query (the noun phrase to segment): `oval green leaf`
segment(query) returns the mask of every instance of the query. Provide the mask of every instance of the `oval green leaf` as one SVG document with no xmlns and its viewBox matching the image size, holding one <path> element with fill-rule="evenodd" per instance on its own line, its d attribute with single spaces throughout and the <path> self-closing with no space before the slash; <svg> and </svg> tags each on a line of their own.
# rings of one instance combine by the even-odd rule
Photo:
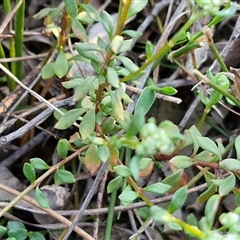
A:
<svg viewBox="0 0 240 240">
<path fill-rule="evenodd" d="M 216 190 L 216 187 L 212 182 L 209 187 L 202 193 L 200 195 L 197 199 L 198 204 L 199 203 L 202 203 L 206 201 L 212 196 L 215 194 Z"/>
<path fill-rule="evenodd" d="M 102 25 L 106 31 L 109 37 L 109 39 L 112 39 L 114 32 L 114 23 L 113 19 L 110 14 L 105 11 L 103 11 L 101 15 L 101 21 Z"/>
<path fill-rule="evenodd" d="M 23 172 L 26 178 L 32 183 L 36 180 L 36 175 L 34 167 L 29 163 L 25 163 L 23 167 Z"/>
<path fill-rule="evenodd" d="M 144 188 L 143 187 L 143 191 L 151 192 L 159 194 L 163 194 L 167 192 L 171 187 L 172 186 L 163 183 L 157 182 L 159 183 L 152 184 Z"/>
<path fill-rule="evenodd" d="M 46 240 L 43 234 L 39 232 L 29 232 L 28 235 L 29 240 Z"/>
<path fill-rule="evenodd" d="M 52 78 L 55 74 L 55 63 L 53 62 L 49 62 L 51 63 L 48 63 L 42 67 L 41 72 L 42 78 L 44 79 L 48 79 Z"/>
<path fill-rule="evenodd" d="M 58 121 L 55 125 L 54 127 L 58 129 L 63 130 L 68 128 L 72 126 L 75 121 L 78 120 L 79 117 L 86 112 L 86 109 L 82 108 L 76 108 L 78 109 L 74 109 L 70 110 L 63 115 Z"/>
<path fill-rule="evenodd" d="M 165 179 L 162 180 L 162 184 L 163 183 L 171 186 L 170 192 L 171 191 L 180 185 L 180 182 L 182 178 L 183 174 L 183 169 L 180 169 L 178 170 L 165 178 Z"/>
<path fill-rule="evenodd" d="M 152 42 L 151 41 L 147 41 L 146 44 L 145 48 L 145 52 L 147 59 L 151 58 L 152 55 L 154 50 L 154 46 Z"/>
<path fill-rule="evenodd" d="M 195 125 L 193 125 L 189 130 L 189 134 L 191 138 L 193 146 L 193 154 L 191 155 L 196 155 L 198 151 L 199 147 L 198 141 L 197 140 L 197 136 L 201 136 L 201 134 Z"/>
<path fill-rule="evenodd" d="M 170 204 L 168 208 L 168 212 L 172 213 L 177 210 L 181 208 L 185 202 L 187 198 L 188 193 L 187 188 L 186 186 L 179 188 L 174 194 L 171 200 Z"/>
<path fill-rule="evenodd" d="M 6 233 L 7 229 L 6 227 L 0 226 L 0 236 L 4 235 Z"/>
<path fill-rule="evenodd" d="M 230 175 L 224 179 L 222 179 L 212 180 L 212 181 L 215 185 L 219 187 L 219 194 L 220 196 L 224 196 L 228 195 L 230 191 L 232 191 L 235 186 L 236 182 L 236 179 L 233 173 L 230 173 Z"/>
<path fill-rule="evenodd" d="M 111 98 L 111 102 L 112 106 L 113 116 L 114 117 L 117 119 L 124 120 L 124 111 L 121 99 L 118 99 L 116 91 L 112 91 L 110 92 Z"/>
<path fill-rule="evenodd" d="M 98 11 L 94 8 L 88 4 L 80 4 L 82 3 L 78 4 L 83 8 L 91 19 L 95 21 L 101 21 L 101 18 Z"/>
<path fill-rule="evenodd" d="M 61 50 L 60 50 L 57 57 L 55 62 L 54 69 L 55 73 L 58 78 L 61 78 L 67 74 L 68 70 L 68 63 L 65 53 Z"/>
<path fill-rule="evenodd" d="M 111 180 L 108 184 L 107 189 L 107 193 L 111 193 L 117 190 L 118 190 L 122 183 L 122 178 L 121 176 L 117 176 L 117 177 Z"/>
<path fill-rule="evenodd" d="M 36 169 L 43 170 L 49 169 L 49 165 L 44 161 L 40 158 L 34 158 L 30 159 L 30 162 L 32 166 Z"/>
<path fill-rule="evenodd" d="M 68 0 L 64 0 L 66 11 L 70 16 L 74 18 L 77 17 L 78 13 L 78 8 L 77 3 L 76 1 Z"/>
<path fill-rule="evenodd" d="M 173 216 L 166 210 L 162 208 L 155 205 L 150 208 L 151 215 L 156 222 L 162 223 L 166 223 L 173 222 Z"/>
<path fill-rule="evenodd" d="M 67 89 L 74 88 L 75 88 L 85 80 L 82 78 L 74 78 L 68 81 L 62 82 L 63 87 Z"/>
<path fill-rule="evenodd" d="M 97 44 L 89 42 L 85 42 L 81 43 L 77 43 L 76 42 L 75 47 L 78 52 L 87 51 L 98 51 L 100 52 L 101 50 L 99 46 Z"/>
<path fill-rule="evenodd" d="M 134 135 L 137 135 L 142 128 L 145 122 L 145 118 L 144 114 L 145 112 L 144 108 L 139 108 L 136 112 L 136 109 L 131 119 L 131 122 L 129 127 L 126 133 L 128 133 L 126 134 L 130 136 Z"/>
<path fill-rule="evenodd" d="M 138 70 L 139 68 L 128 58 L 124 56 L 117 56 L 116 59 L 118 59 L 124 66 L 127 70 L 129 70 L 130 73 L 132 73 Z"/>
<path fill-rule="evenodd" d="M 240 169 L 240 161 L 232 158 L 226 158 L 228 159 L 224 159 L 221 163 L 220 161 L 220 166 L 225 168 L 231 171 L 239 171 Z"/>
<path fill-rule="evenodd" d="M 79 127 L 79 131 L 81 136 L 83 140 L 87 138 L 88 138 L 88 136 L 92 134 L 95 128 L 95 107 L 92 107 L 84 116 L 81 123 L 80 123 Z"/>
<path fill-rule="evenodd" d="M 23 223 L 15 221 L 9 221 L 7 225 L 8 233 L 8 237 L 10 237 L 6 239 L 22 240 L 26 239 L 28 234 L 28 232 L 26 228 Z"/>
<path fill-rule="evenodd" d="M 208 226 L 209 231 L 211 229 L 212 229 L 213 224 L 219 207 L 220 199 L 221 201 L 221 196 L 219 195 L 215 195 L 213 196 L 208 200 L 206 205 L 205 208 L 204 212 L 207 220 Z"/>
<path fill-rule="evenodd" d="M 149 165 L 152 161 L 152 159 L 150 158 L 141 158 L 139 162 L 139 170 L 142 171 L 140 170 L 145 170 Z"/>
<path fill-rule="evenodd" d="M 171 159 L 170 162 L 172 165 L 178 168 L 180 168 L 184 169 L 189 167 L 193 165 L 194 163 L 192 159 L 190 157 L 179 155 L 180 156 L 176 156 Z"/>
<path fill-rule="evenodd" d="M 118 175 L 122 176 L 123 177 L 129 177 L 131 174 L 130 170 L 127 166 L 121 165 L 117 165 L 119 166 L 115 166 L 114 169 Z"/>
<path fill-rule="evenodd" d="M 110 156 L 110 152 L 108 147 L 104 145 L 100 145 L 98 148 L 98 153 L 97 153 L 99 158 L 102 162 L 106 162 L 109 158 Z"/>
<path fill-rule="evenodd" d="M 134 15 L 138 13 L 144 9 L 148 2 L 148 0 L 140 0 L 142 1 L 136 0 L 132 0 L 131 3 L 128 13 L 127 18 L 129 18 Z"/>
<path fill-rule="evenodd" d="M 40 187 L 36 187 L 35 194 L 36 200 L 41 207 L 46 208 L 50 208 L 49 205 L 49 201 L 47 197 L 45 195 L 39 188 Z"/>
<path fill-rule="evenodd" d="M 114 118 L 110 116 L 110 117 L 107 118 L 104 122 L 102 126 L 103 132 L 106 134 L 110 133 L 113 129 L 115 124 L 115 122 Z"/>
<path fill-rule="evenodd" d="M 120 50 L 123 43 L 123 37 L 119 35 L 116 35 L 113 39 L 110 45 L 110 46 L 112 50 L 115 54 L 118 54 Z"/>
<path fill-rule="evenodd" d="M 41 10 L 39 12 L 33 16 L 33 18 L 38 19 L 45 18 L 43 17 L 47 16 L 52 9 L 53 8 L 45 8 Z"/>
<path fill-rule="evenodd" d="M 57 145 L 57 150 L 58 154 L 62 159 L 66 158 L 66 157 L 68 153 L 69 147 L 68 148 L 69 144 L 68 141 L 66 139 L 63 139 L 59 140 L 59 141 Z"/>
<path fill-rule="evenodd" d="M 235 149 L 236 151 L 237 159 L 240 160 L 240 136 L 238 136 L 235 140 Z"/>
<path fill-rule="evenodd" d="M 178 91 L 174 88 L 170 86 L 165 86 L 167 87 L 160 88 L 159 92 L 163 94 L 170 95 L 175 95 Z"/>
<path fill-rule="evenodd" d="M 74 33 L 77 38 L 84 42 L 88 41 L 88 37 L 86 33 L 85 29 L 81 23 L 75 18 L 71 18 L 72 26 L 73 33 Z"/>
<path fill-rule="evenodd" d="M 127 39 L 129 40 L 124 40 L 122 44 L 121 48 L 120 48 L 118 53 L 124 53 L 130 50 L 130 49 L 132 45 L 133 40 L 131 39 Z"/>
<path fill-rule="evenodd" d="M 59 182 L 57 182 L 58 184 L 55 185 L 60 185 L 60 184 L 65 183 L 74 183 L 75 181 L 74 175 L 69 171 L 62 169 L 58 169 L 55 173 L 54 178 L 55 180 L 55 176 L 56 174 L 56 178 L 62 182 L 59 184 Z"/>
<path fill-rule="evenodd" d="M 88 93 L 89 90 L 93 83 L 93 81 L 97 78 L 94 76 L 90 76 L 85 79 L 81 81 L 80 81 L 75 91 L 73 99 L 75 101 L 79 101 L 83 99 Z"/>
<path fill-rule="evenodd" d="M 197 136 L 197 141 L 199 145 L 202 149 L 206 150 L 216 155 L 219 159 L 220 161 L 222 158 L 220 152 L 217 146 L 210 138 L 206 137 L 201 137 Z"/>
<path fill-rule="evenodd" d="M 124 191 L 119 195 L 119 199 L 124 202 L 133 202 L 137 197 L 138 199 L 138 194 L 134 191 L 130 190 L 126 191 Z"/>
<path fill-rule="evenodd" d="M 112 86 L 116 88 L 117 88 L 121 85 L 120 84 L 117 72 L 111 67 L 108 67 L 107 70 L 107 82 Z"/>
<path fill-rule="evenodd" d="M 142 111 L 140 112 L 145 116 L 153 104 L 155 100 L 156 97 L 154 91 L 151 90 L 150 87 L 145 87 L 138 100 L 135 107 L 135 113 L 136 115 L 138 111 Z"/>
<path fill-rule="evenodd" d="M 122 30 L 122 35 L 126 35 L 131 37 L 132 38 L 138 38 L 143 35 L 142 34 L 142 33 L 139 32 L 134 30 L 124 30 L 123 32 Z"/>
</svg>

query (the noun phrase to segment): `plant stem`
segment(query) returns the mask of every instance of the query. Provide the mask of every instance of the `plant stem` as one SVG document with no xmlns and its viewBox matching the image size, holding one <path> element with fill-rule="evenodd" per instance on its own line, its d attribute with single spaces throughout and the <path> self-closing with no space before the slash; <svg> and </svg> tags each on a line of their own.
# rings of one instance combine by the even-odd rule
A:
<svg viewBox="0 0 240 240">
<path fill-rule="evenodd" d="M 5 213 L 13 207 L 21 198 L 27 194 L 36 187 L 39 186 L 40 183 L 55 171 L 59 168 L 64 165 L 71 160 L 76 157 L 82 152 L 88 148 L 88 146 L 86 146 L 78 150 L 60 162 L 52 166 L 42 175 L 37 179 L 22 192 L 15 198 L 4 208 L 0 211 L 0 217 L 2 217 L 4 213 Z"/>
<path fill-rule="evenodd" d="M 69 227 L 71 226 L 72 222 L 66 218 L 59 214 L 55 211 L 49 208 L 43 208 L 32 198 L 28 196 L 23 196 L 22 199 L 24 200 L 35 207 L 47 213 L 47 215 L 52 217 L 63 224 Z M 87 240 L 94 240 L 89 234 L 77 226 L 74 229 L 75 232 L 80 236 Z M 7 192 L 16 196 L 20 195 L 21 193 L 0 183 L 0 189 L 1 189 Z"/>
<path fill-rule="evenodd" d="M 133 78 L 134 78 L 147 68 L 147 67 L 155 61 L 157 60 L 161 60 L 175 45 L 178 41 L 182 40 L 183 36 L 193 23 L 203 15 L 203 11 L 202 11 L 190 17 L 190 18 L 180 30 L 167 42 L 163 48 L 162 48 L 154 55 L 149 59 L 136 71 L 121 79 L 121 82 L 125 82 L 129 81 Z"/>
<path fill-rule="evenodd" d="M 208 26 L 209 28 L 216 25 L 224 19 L 226 17 L 220 16 L 216 16 L 207 24 L 207 28 Z M 191 41 L 193 42 L 203 35 L 203 32 L 201 31 L 197 33 L 191 38 Z M 230 2 L 226 4 L 225 9 L 224 7 L 222 11 L 230 7 Z"/>
<path fill-rule="evenodd" d="M 233 102 L 237 105 L 236 106 L 240 108 L 240 102 L 232 95 L 228 92 L 212 81 L 210 80 L 200 72 L 197 70 L 195 69 L 193 70 L 194 74 L 198 75 L 204 82 L 205 83 L 207 84 L 214 89 L 223 95 L 228 98 Z"/>
<path fill-rule="evenodd" d="M 138 75 L 143 71 L 152 63 L 157 60 L 161 60 L 167 53 L 167 52 L 171 50 L 172 47 L 178 43 L 178 41 L 182 40 L 185 33 L 191 26 L 195 21 L 204 15 L 204 11 L 202 11 L 190 17 L 190 18 L 184 25 L 169 41 L 163 48 L 161 48 L 159 52 L 158 52 L 144 63 L 138 70 L 121 79 L 121 82 L 125 82 L 129 81 L 133 78 L 134 78 Z M 206 26 L 210 27 L 217 24 L 219 22 L 223 19 L 223 17 L 217 16 Z M 198 33 L 191 39 L 191 42 L 193 42 L 200 37 L 203 33 L 202 31 Z M 228 3 L 224 9 L 228 8 L 230 6 Z"/>
<path fill-rule="evenodd" d="M 113 225 L 114 209 L 115 205 L 117 196 L 117 192 L 116 190 L 112 192 L 111 195 L 110 199 L 109 208 L 106 227 L 105 233 L 104 240 L 108 240 L 111 239 L 112 225 Z"/>
<path fill-rule="evenodd" d="M 14 40 L 15 39 L 11 38 L 9 40 L 9 54 L 11 58 L 14 58 L 15 56 L 15 47 Z M 4 0 L 4 9 L 6 14 L 10 12 L 11 10 L 11 4 L 10 0 Z M 12 91 L 16 88 L 16 83 L 8 76 L 7 79 L 11 79 L 8 81 L 8 85 L 11 92 Z M 10 65 L 11 67 L 11 71 L 15 76 L 16 74 L 16 62 L 12 61 Z M 12 23 L 10 23 L 9 26 L 9 31 L 13 30 L 12 29 Z M 8 69 L 10 69 L 7 66 L 5 67 Z"/>
<path fill-rule="evenodd" d="M 215 123 L 213 122 L 207 117 L 205 120 L 205 122 L 209 124 L 211 127 L 217 131 L 223 136 L 228 139 L 230 138 L 230 135 L 219 126 Z"/>
<path fill-rule="evenodd" d="M 215 46 L 212 38 L 212 32 L 209 27 L 204 27 L 203 31 L 205 35 L 205 37 L 207 41 L 207 43 L 214 56 L 217 60 L 222 70 L 222 71 L 227 72 L 228 72 L 228 70 L 223 60 Z"/>
<path fill-rule="evenodd" d="M 150 200 L 147 198 L 142 190 L 133 179 L 132 177 L 128 177 L 126 178 L 128 183 L 128 184 L 132 186 L 136 193 L 138 193 L 139 197 L 150 207 L 154 205 L 151 201 L 152 200 Z M 123 164 L 119 158 L 118 161 L 119 165 L 123 165 Z"/>
<path fill-rule="evenodd" d="M 124 1 L 124 4 L 122 0 L 119 3 L 119 11 L 117 24 L 116 31 L 114 35 L 114 36 L 121 35 L 126 19 L 127 21 L 127 16 L 132 0 Z M 97 112 L 100 108 L 100 104 L 102 100 L 103 91 L 108 84 L 104 83 L 105 84 L 101 84 L 98 89 L 96 95 L 96 106 Z M 111 48 L 110 48 L 108 52 L 107 53 L 105 63 L 104 62 L 105 67 L 105 71 L 104 75 L 106 75 L 106 70 L 114 53 Z"/>
<path fill-rule="evenodd" d="M 85 4 L 89 4 L 90 0 L 84 0 L 83 4 L 84 3 Z"/>
<path fill-rule="evenodd" d="M 24 29 L 25 11 L 25 0 L 23 0 L 21 5 L 16 14 L 15 29 L 15 53 L 16 57 L 20 57 L 22 56 L 23 48 L 23 39 Z M 22 61 L 18 61 L 20 62 L 16 62 L 16 72 L 15 76 L 19 79 L 21 80 L 22 78 Z M 19 2 L 19 1 L 20 0 L 16 1 Z"/>
<path fill-rule="evenodd" d="M 148 199 L 144 193 L 143 194 L 142 187 L 141 189 L 133 179 L 132 177 L 127 177 L 127 180 L 128 182 L 138 194 L 141 199 L 150 207 L 154 205 L 151 201 L 151 200 Z"/>
<path fill-rule="evenodd" d="M 198 129 L 201 129 L 204 122 L 207 116 L 213 105 L 217 103 L 221 98 L 219 98 L 220 94 L 221 94 L 233 101 L 239 108 L 240 106 L 240 102 L 234 97 L 229 93 L 226 91 L 221 87 L 214 82 L 210 80 L 200 72 L 198 70 L 194 69 L 194 74 L 195 74 L 203 80 L 204 82 L 205 83 L 212 87 L 214 90 L 210 98 L 210 100 L 208 104 L 206 106 L 199 122 L 197 126 Z"/>
<path fill-rule="evenodd" d="M 196 226 L 192 226 L 186 223 L 179 219 L 174 217 L 174 222 L 180 225 L 184 230 L 185 231 L 188 233 L 189 233 L 200 239 L 206 239 L 206 235 L 197 227 Z"/>
<path fill-rule="evenodd" d="M 61 20 L 61 31 L 59 37 L 59 44 L 58 49 L 61 50 L 59 49 L 64 49 L 64 46 L 67 39 L 70 28 L 69 30 L 69 21 L 70 17 L 68 13 L 66 12 L 65 12 Z"/>
<path fill-rule="evenodd" d="M 212 104 L 210 105 L 208 104 L 205 108 L 202 115 L 200 120 L 197 125 L 197 129 L 200 130 L 202 127 L 208 114 L 210 110 L 213 105 Z"/>
<path fill-rule="evenodd" d="M 132 0 L 127 0 L 129 1 L 125 1 L 124 5 L 121 0 L 119 4 L 119 10 L 117 24 L 116 31 L 114 35 L 114 36 L 121 35 L 121 33 L 123 29 L 125 22 L 127 19 L 127 13 L 128 15 L 129 8 L 132 2 Z M 108 66 L 112 56 L 113 56 L 114 53 L 110 48 L 106 56 L 105 66 Z"/>
</svg>

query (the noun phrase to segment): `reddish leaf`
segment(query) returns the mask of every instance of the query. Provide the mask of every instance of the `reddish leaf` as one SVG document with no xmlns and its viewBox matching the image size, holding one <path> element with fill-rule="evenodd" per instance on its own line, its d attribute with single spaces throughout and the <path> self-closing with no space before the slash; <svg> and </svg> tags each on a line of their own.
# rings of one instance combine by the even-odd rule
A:
<svg viewBox="0 0 240 240">
<path fill-rule="evenodd" d="M 99 168 L 101 164 L 101 162 L 97 154 L 98 150 L 98 149 L 97 145 L 93 144 L 91 144 L 86 153 L 86 154 L 85 158 L 84 163 L 86 167 L 92 175 L 93 174 L 99 169 Z"/>
</svg>

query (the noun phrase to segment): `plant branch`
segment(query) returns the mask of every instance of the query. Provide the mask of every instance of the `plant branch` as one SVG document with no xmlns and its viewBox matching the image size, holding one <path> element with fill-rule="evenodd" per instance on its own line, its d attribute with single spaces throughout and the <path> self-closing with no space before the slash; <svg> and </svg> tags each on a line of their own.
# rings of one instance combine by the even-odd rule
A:
<svg viewBox="0 0 240 240">
<path fill-rule="evenodd" d="M 194 226 L 192 226 L 175 217 L 174 218 L 174 222 L 178 224 L 183 228 L 185 232 L 190 233 L 190 234 L 195 236 L 199 238 L 200 239 L 206 239 L 206 236 L 203 231 L 201 231 L 198 227 Z"/>
<path fill-rule="evenodd" d="M 15 57 L 20 57 L 22 56 L 23 48 L 23 35 L 24 31 L 25 13 L 25 0 L 22 1 L 18 0 L 18 2 L 22 2 L 22 3 L 16 14 L 15 27 Z M 16 65 L 16 72 L 15 74 L 18 79 L 22 79 L 22 71 L 23 65 L 21 61 L 15 63 Z"/>
<path fill-rule="evenodd" d="M 32 198 L 28 196 L 23 196 L 22 199 L 39 209 L 45 212 L 50 216 L 67 226 L 70 227 L 72 223 L 72 222 L 55 211 L 49 208 L 43 208 Z M 90 240 L 94 240 L 89 234 L 77 226 L 74 229 L 75 232 L 85 239 Z M 12 189 L 7 186 L 0 183 L 0 189 L 1 189 L 7 192 L 16 196 L 19 196 L 21 193 L 16 190 Z"/>
<path fill-rule="evenodd" d="M 199 71 L 195 69 L 194 68 L 193 73 L 199 76 L 204 82 L 205 83 L 207 84 L 214 89 L 223 95 L 228 98 L 233 102 L 237 105 L 236 106 L 240 108 L 240 103 L 233 95 L 228 92 L 212 81 L 205 76 Z"/>
<path fill-rule="evenodd" d="M 40 185 L 40 183 L 55 171 L 65 164 L 70 161 L 74 158 L 78 156 L 82 152 L 88 148 L 88 146 L 86 146 L 78 150 L 60 162 L 52 166 L 42 175 L 37 179 L 15 198 L 4 208 L 0 211 L 0 217 L 4 215 L 3 214 L 9 210 L 21 199 L 32 190 L 36 187 Z"/>
<path fill-rule="evenodd" d="M 136 182 L 134 181 L 132 177 L 127 177 L 127 179 L 126 177 L 127 181 L 133 188 L 138 194 L 141 199 L 150 207 L 154 205 L 151 201 L 151 200 L 148 199 L 142 190 L 142 188 L 138 186 Z M 118 161 L 119 165 L 123 165 L 123 164 L 119 158 Z"/>
<path fill-rule="evenodd" d="M 90 191 L 89 192 L 84 201 L 82 205 L 81 205 L 77 215 L 72 223 L 63 239 L 63 240 L 67 240 L 77 224 L 81 217 L 82 217 L 83 213 L 88 206 L 93 196 L 96 191 L 103 176 L 107 167 L 108 163 L 107 162 L 102 164 L 94 181 Z"/>
</svg>

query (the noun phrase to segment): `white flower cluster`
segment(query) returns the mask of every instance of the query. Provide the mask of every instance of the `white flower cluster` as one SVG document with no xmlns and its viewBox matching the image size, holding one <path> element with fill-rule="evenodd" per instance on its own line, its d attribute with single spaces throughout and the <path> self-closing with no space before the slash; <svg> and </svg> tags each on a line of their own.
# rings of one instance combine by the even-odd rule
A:
<svg viewBox="0 0 240 240">
<path fill-rule="evenodd" d="M 200 7 L 207 11 L 208 12 L 214 15 L 219 12 L 221 5 L 226 1 L 224 0 L 196 0 L 196 1 Z"/>
<path fill-rule="evenodd" d="M 153 155 L 157 153 L 158 152 L 160 152 L 164 154 L 169 154 L 173 153 L 175 149 L 175 145 L 174 142 L 165 129 L 158 126 L 153 121 L 149 121 L 151 122 L 146 123 L 140 131 L 141 136 L 142 140 L 137 146 L 136 149 L 136 153 L 139 155 Z"/>
</svg>

